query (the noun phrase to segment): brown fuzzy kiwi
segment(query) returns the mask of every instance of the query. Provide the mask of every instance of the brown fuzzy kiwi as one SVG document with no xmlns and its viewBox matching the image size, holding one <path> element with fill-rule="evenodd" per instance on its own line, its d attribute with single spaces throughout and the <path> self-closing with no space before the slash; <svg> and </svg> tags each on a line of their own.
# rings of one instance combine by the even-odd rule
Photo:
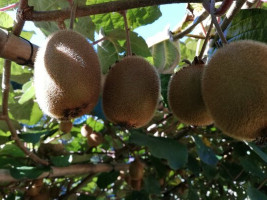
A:
<svg viewBox="0 0 267 200">
<path fill-rule="evenodd" d="M 160 91 L 160 84 L 159 77 L 154 67 L 149 64 L 144 58 L 137 56 L 127 56 L 113 66 L 107 75 L 103 90 L 103 110 L 107 119 L 116 124 L 130 128 L 130 127 L 137 128 L 141 127 L 147 124 L 152 118 L 156 109 L 158 102 Z"/>
<path fill-rule="evenodd" d="M 66 120 L 64 121 L 60 121 L 59 124 L 59 130 L 60 130 L 65 133 L 69 133 L 71 131 L 72 127 L 73 126 L 71 121 L 70 120 Z"/>
<path fill-rule="evenodd" d="M 129 167 L 129 174 L 131 178 L 131 180 L 136 180 L 134 181 L 141 180 L 143 179 L 144 171 L 144 165 L 140 159 L 138 158 L 137 158 L 132 162 L 131 163 Z"/>
<path fill-rule="evenodd" d="M 201 92 L 201 81 L 202 75 L 204 68 L 204 64 L 194 64 L 184 67 L 173 75 L 169 83 L 168 92 L 168 102 L 171 109 L 174 115 L 182 122 L 187 124 L 199 126 L 211 124 L 213 121 L 210 115 L 207 111 L 205 104 L 204 104 Z"/>
<path fill-rule="evenodd" d="M 50 35 L 43 46 L 38 50 L 34 66 L 34 83 L 37 101 L 43 112 L 52 117 L 64 120 L 77 117 L 90 112 L 96 104 L 100 93 L 101 81 L 101 71 L 98 57 L 93 48 L 83 36 L 78 33 L 71 30 L 61 30 Z"/>
<path fill-rule="evenodd" d="M 87 136 L 87 142 L 90 147 L 95 147 L 101 144 L 102 144 L 103 140 L 103 138 L 102 134 L 94 132 L 93 132 Z"/>
<path fill-rule="evenodd" d="M 250 141 L 260 137 L 267 136 L 266 129 L 267 131 L 267 45 L 263 43 L 249 40 L 245 40 L 243 41 L 237 41 L 226 45 L 215 52 L 204 71 L 202 85 L 202 92 L 205 103 L 214 120 L 216 126 L 222 130 L 227 135 L 237 139 Z"/>
<path fill-rule="evenodd" d="M 81 129 L 81 132 L 82 136 L 86 137 L 92 133 L 93 131 L 93 130 L 89 125 L 85 124 L 84 124 Z"/>
</svg>

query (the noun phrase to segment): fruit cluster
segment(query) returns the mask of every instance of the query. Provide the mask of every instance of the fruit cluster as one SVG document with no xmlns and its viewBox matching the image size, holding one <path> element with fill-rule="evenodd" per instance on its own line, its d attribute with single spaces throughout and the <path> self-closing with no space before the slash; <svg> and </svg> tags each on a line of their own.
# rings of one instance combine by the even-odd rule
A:
<svg viewBox="0 0 267 200">
<path fill-rule="evenodd" d="M 188 66 L 182 69 L 175 74 L 170 81 L 168 94 L 169 100 L 169 104 L 175 116 L 184 123 L 195 125 L 206 125 L 211 124 L 213 120 L 215 125 L 219 128 L 226 134 L 236 139 L 250 141 L 259 138 L 267 136 L 267 45 L 263 43 L 249 40 L 243 40 L 228 44 L 216 51 L 206 66 L 200 64 Z"/>
<path fill-rule="evenodd" d="M 201 126 L 215 123 L 224 133 L 237 139 L 252 140 L 266 135 L 267 117 L 267 80 L 267 45 L 256 41 L 245 40 L 231 43 L 217 50 L 207 65 L 200 62 L 195 63 L 183 68 L 173 75 L 169 83 L 168 96 L 169 105 L 173 113 L 181 122 L 192 125 Z M 68 120 L 91 112 L 98 100 L 101 90 L 101 69 L 97 54 L 94 49 L 82 35 L 71 30 L 60 30 L 50 36 L 43 47 L 38 51 L 35 64 L 34 81 L 37 101 L 45 114 L 63 121 L 60 128 L 64 132 L 68 132 L 72 128 Z M 160 93 L 160 81 L 156 69 L 140 56 L 127 56 L 113 65 L 107 76 L 103 88 L 103 110 L 108 120 L 116 124 L 129 128 L 138 128 L 147 124 L 152 118 L 157 107 Z"/>
<path fill-rule="evenodd" d="M 35 62 L 34 81 L 37 102 L 44 113 L 61 121 L 60 128 L 63 132 L 69 132 L 71 129 L 70 119 L 78 117 L 85 114 L 89 114 L 96 104 L 98 100 L 101 90 L 101 70 L 99 61 L 96 53 L 91 45 L 83 36 L 76 32 L 71 30 L 61 30 L 54 33 L 48 37 L 44 45 L 38 50 Z M 103 89 L 103 109 L 106 116 L 113 123 L 130 128 L 138 128 L 147 124 L 153 116 L 157 106 L 160 93 L 160 82 L 158 74 L 154 67 L 150 65 L 148 61 L 138 56 L 127 56 L 120 61 L 114 64 L 108 74 L 105 81 Z"/>
</svg>

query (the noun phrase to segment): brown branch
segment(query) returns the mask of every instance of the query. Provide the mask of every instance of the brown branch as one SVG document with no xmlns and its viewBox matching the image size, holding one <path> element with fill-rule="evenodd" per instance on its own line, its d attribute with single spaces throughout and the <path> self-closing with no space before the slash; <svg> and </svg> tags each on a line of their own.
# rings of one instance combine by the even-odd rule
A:
<svg viewBox="0 0 267 200">
<path fill-rule="evenodd" d="M 221 26 L 222 31 L 224 31 L 228 26 L 231 22 L 236 14 L 240 11 L 241 7 L 245 4 L 247 0 L 236 0 L 232 5 L 226 14 L 225 18 L 222 23 Z"/>
<path fill-rule="evenodd" d="M 20 65 L 24 65 L 25 64 L 28 66 L 33 67 L 33 64 L 35 60 L 36 53 L 39 47 L 33 44 L 32 45 L 33 49 L 33 53 L 31 58 L 30 59 L 31 51 L 31 47 L 30 42 L 20 37 L 18 37 L 13 34 L 8 32 L 1 29 L 0 30 L 0 57 L 9 60 L 13 61 Z"/>
<path fill-rule="evenodd" d="M 227 41 L 219 24 L 216 18 L 215 13 L 215 1 L 213 0 L 211 0 L 210 7 L 210 13 L 212 21 L 216 29 L 217 33 L 219 36 L 221 40 L 223 45 L 227 44 Z"/>
<path fill-rule="evenodd" d="M 259 190 L 267 183 L 267 179 L 266 177 L 263 181 L 257 188 Z"/>
<path fill-rule="evenodd" d="M 11 122 L 11 121 L 8 115 L 8 103 L 10 88 L 11 65 L 11 60 L 5 60 L 2 78 L 2 89 L 3 93 L 2 98 L 2 115 L 5 116 L 5 120 L 9 129 L 11 133 L 12 138 L 15 142 L 18 147 L 30 158 L 35 162 L 36 162 L 43 165 L 48 165 L 48 162 L 39 158 L 38 156 L 28 150 L 23 144 L 20 140 L 17 134 L 16 130 Z M 24 20 L 22 20 L 17 14 L 17 21 L 13 28 L 13 33 L 14 35 L 19 36 L 21 32 L 24 25 Z M 19 5 L 18 12 L 18 14 L 20 10 L 24 10 L 28 5 L 28 1 L 26 0 L 21 0 Z"/>
<path fill-rule="evenodd" d="M 213 24 L 211 20 L 211 23 L 209 27 L 208 31 L 206 35 L 205 41 L 204 42 L 200 53 L 198 57 L 200 59 L 202 59 L 203 56 L 208 42 L 210 38 L 210 34 L 212 29 Z"/>
<path fill-rule="evenodd" d="M 122 0 L 118 0 L 120 1 L 105 2 L 105 3 L 96 4 L 85 6 L 81 6 L 77 8 L 76 17 L 80 17 L 98 14 L 108 13 L 113 12 L 117 12 L 130 9 L 143 7 L 160 5 L 164 4 L 181 3 L 202 3 L 202 0 L 126 0 L 128 1 Z M 34 11 L 33 8 L 29 7 L 28 9 L 24 11 L 22 15 L 24 20 L 29 21 L 56 21 L 59 19 L 66 19 L 70 18 L 70 9 L 63 10 L 43 11 Z"/>
<path fill-rule="evenodd" d="M 43 165 L 47 165 L 49 164 L 48 161 L 44 160 L 40 158 L 35 154 L 25 147 L 18 136 L 16 131 L 9 118 L 8 118 L 5 120 L 11 133 L 12 140 L 14 140 L 17 146 L 30 158 L 35 162 Z"/>
<path fill-rule="evenodd" d="M 126 16 L 127 12 L 128 11 L 124 10 L 119 13 L 123 16 L 125 26 L 126 38 L 126 50 L 127 48 L 126 55 L 128 56 L 132 56 L 131 43 L 130 38 L 130 34 L 129 32 L 130 30 L 128 26 L 127 15 Z"/>
<path fill-rule="evenodd" d="M 72 165 L 65 167 L 51 167 L 51 171 L 49 172 L 44 172 L 38 177 L 36 179 L 48 178 L 59 177 L 72 176 L 76 176 L 88 174 L 93 174 L 103 172 L 109 172 L 113 170 L 118 171 L 122 170 L 124 171 L 128 170 L 129 165 L 127 164 L 117 164 L 113 165 L 109 164 L 74 164 L 76 165 Z M 0 169 L 0 183 L 9 182 L 15 182 L 22 181 L 16 179 L 10 175 L 10 173 L 8 169 Z"/>
</svg>

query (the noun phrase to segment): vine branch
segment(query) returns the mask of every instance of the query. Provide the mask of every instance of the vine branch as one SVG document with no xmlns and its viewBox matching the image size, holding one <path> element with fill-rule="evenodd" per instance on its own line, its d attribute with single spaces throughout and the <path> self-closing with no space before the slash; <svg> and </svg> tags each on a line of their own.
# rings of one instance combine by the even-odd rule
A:
<svg viewBox="0 0 267 200">
<path fill-rule="evenodd" d="M 77 7 L 76 17 L 82 17 L 91 15 L 108 13 L 113 12 L 117 12 L 130 9 L 151 6 L 155 6 L 164 4 L 183 3 L 202 3 L 202 0 L 126 0 L 128 1 L 122 0 L 118 0 L 120 1 L 115 1 L 96 4 L 84 6 L 81 6 Z M 22 18 L 26 21 L 54 21 L 68 19 L 70 18 L 70 9 L 63 10 L 41 11 L 34 11 L 34 8 L 29 6 L 22 14 Z"/>
<path fill-rule="evenodd" d="M 44 165 L 48 165 L 48 162 L 40 158 L 35 154 L 29 151 L 23 144 L 20 140 L 17 134 L 16 130 L 11 122 L 11 121 L 8 114 L 8 103 L 10 88 L 11 65 L 11 60 L 5 60 L 4 62 L 4 66 L 2 78 L 2 93 L 3 91 L 2 100 L 2 115 L 7 124 L 8 127 L 11 133 L 12 138 L 15 142 L 18 147 L 30 158 L 35 162 Z M 20 10 L 24 10 L 28 5 L 28 1 L 26 0 L 21 0 L 19 4 L 18 12 L 17 17 L 17 21 L 13 28 L 13 31 L 12 31 L 14 35 L 19 36 L 21 32 L 25 22 L 19 15 L 20 11 Z"/>
<path fill-rule="evenodd" d="M 38 177 L 35 179 L 50 178 L 56 177 L 73 176 L 77 176 L 87 174 L 94 174 L 102 172 L 109 172 L 113 170 L 118 171 L 123 170 L 121 171 L 125 171 L 129 169 L 129 164 L 117 164 L 113 165 L 109 164 L 75 164 L 65 167 L 51 167 L 51 171 L 44 172 Z M 0 183 L 12 182 L 16 182 L 21 181 L 16 179 L 10 175 L 10 173 L 8 169 L 0 169 Z"/>
<path fill-rule="evenodd" d="M 170 36 L 173 41 L 175 41 L 185 36 L 191 32 L 192 32 L 195 27 L 209 16 L 209 13 L 206 11 L 204 11 L 194 22 L 193 24 L 183 31 L 179 33 L 174 35 L 171 33 L 170 32 Z"/>
</svg>

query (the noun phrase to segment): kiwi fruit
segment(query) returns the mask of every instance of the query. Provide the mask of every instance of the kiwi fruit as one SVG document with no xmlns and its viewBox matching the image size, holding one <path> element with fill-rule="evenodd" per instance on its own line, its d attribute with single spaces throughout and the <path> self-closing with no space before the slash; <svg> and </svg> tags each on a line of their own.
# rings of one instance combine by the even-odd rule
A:
<svg viewBox="0 0 267 200">
<path fill-rule="evenodd" d="M 175 116 L 183 123 L 198 126 L 202 126 L 211 124 L 213 122 L 212 118 L 208 112 L 205 105 L 202 97 L 201 88 L 201 80 L 204 68 L 204 64 L 193 64 L 188 66 L 184 67 L 175 73 L 170 80 L 168 88 L 168 100 L 169 106 Z"/>
<path fill-rule="evenodd" d="M 65 120 L 67 121 L 60 121 L 59 124 L 59 130 L 60 130 L 65 133 L 69 133 L 71 131 L 72 127 L 73 126 L 71 121 L 69 120 Z"/>
<path fill-rule="evenodd" d="M 94 132 L 93 132 L 87 136 L 87 142 L 90 147 L 96 147 L 101 144 L 102 144 L 103 140 L 103 138 L 102 134 Z"/>
<path fill-rule="evenodd" d="M 139 158 L 137 158 L 132 162 L 131 163 L 129 167 L 129 174 L 131 178 L 131 180 L 135 180 L 136 181 L 141 180 L 143 179 L 144 171 L 144 165 Z"/>
<path fill-rule="evenodd" d="M 114 123 L 127 128 L 139 128 L 146 125 L 152 119 L 158 104 L 158 101 L 160 93 L 160 81 L 157 72 L 153 66 L 143 58 L 138 56 L 127 56 L 113 66 L 110 70 L 106 77 L 103 90 L 103 97 L 102 102 L 104 114 L 108 120 Z"/>
<path fill-rule="evenodd" d="M 88 41 L 80 34 L 71 30 L 60 30 L 49 36 L 42 47 L 40 47 L 37 53 L 34 65 L 34 84 L 37 102 L 44 113 L 54 118 L 65 120 L 81 116 L 81 115 L 89 113 L 97 103 L 100 92 L 101 84 L 101 73 L 100 64 L 96 53 Z"/>
<path fill-rule="evenodd" d="M 202 90 L 203 98 L 209 112 L 214 120 L 216 126 L 229 136 L 239 140 L 245 140 L 250 141 L 266 136 L 267 124 L 267 45 L 260 42 L 249 40 L 242 40 L 240 41 L 232 42 L 217 50 L 211 58 L 204 70 L 202 84 Z"/>
<path fill-rule="evenodd" d="M 84 124 L 81 129 L 81 132 L 82 136 L 86 137 L 92 133 L 93 131 L 93 129 L 89 126 L 86 124 Z"/>
</svg>

